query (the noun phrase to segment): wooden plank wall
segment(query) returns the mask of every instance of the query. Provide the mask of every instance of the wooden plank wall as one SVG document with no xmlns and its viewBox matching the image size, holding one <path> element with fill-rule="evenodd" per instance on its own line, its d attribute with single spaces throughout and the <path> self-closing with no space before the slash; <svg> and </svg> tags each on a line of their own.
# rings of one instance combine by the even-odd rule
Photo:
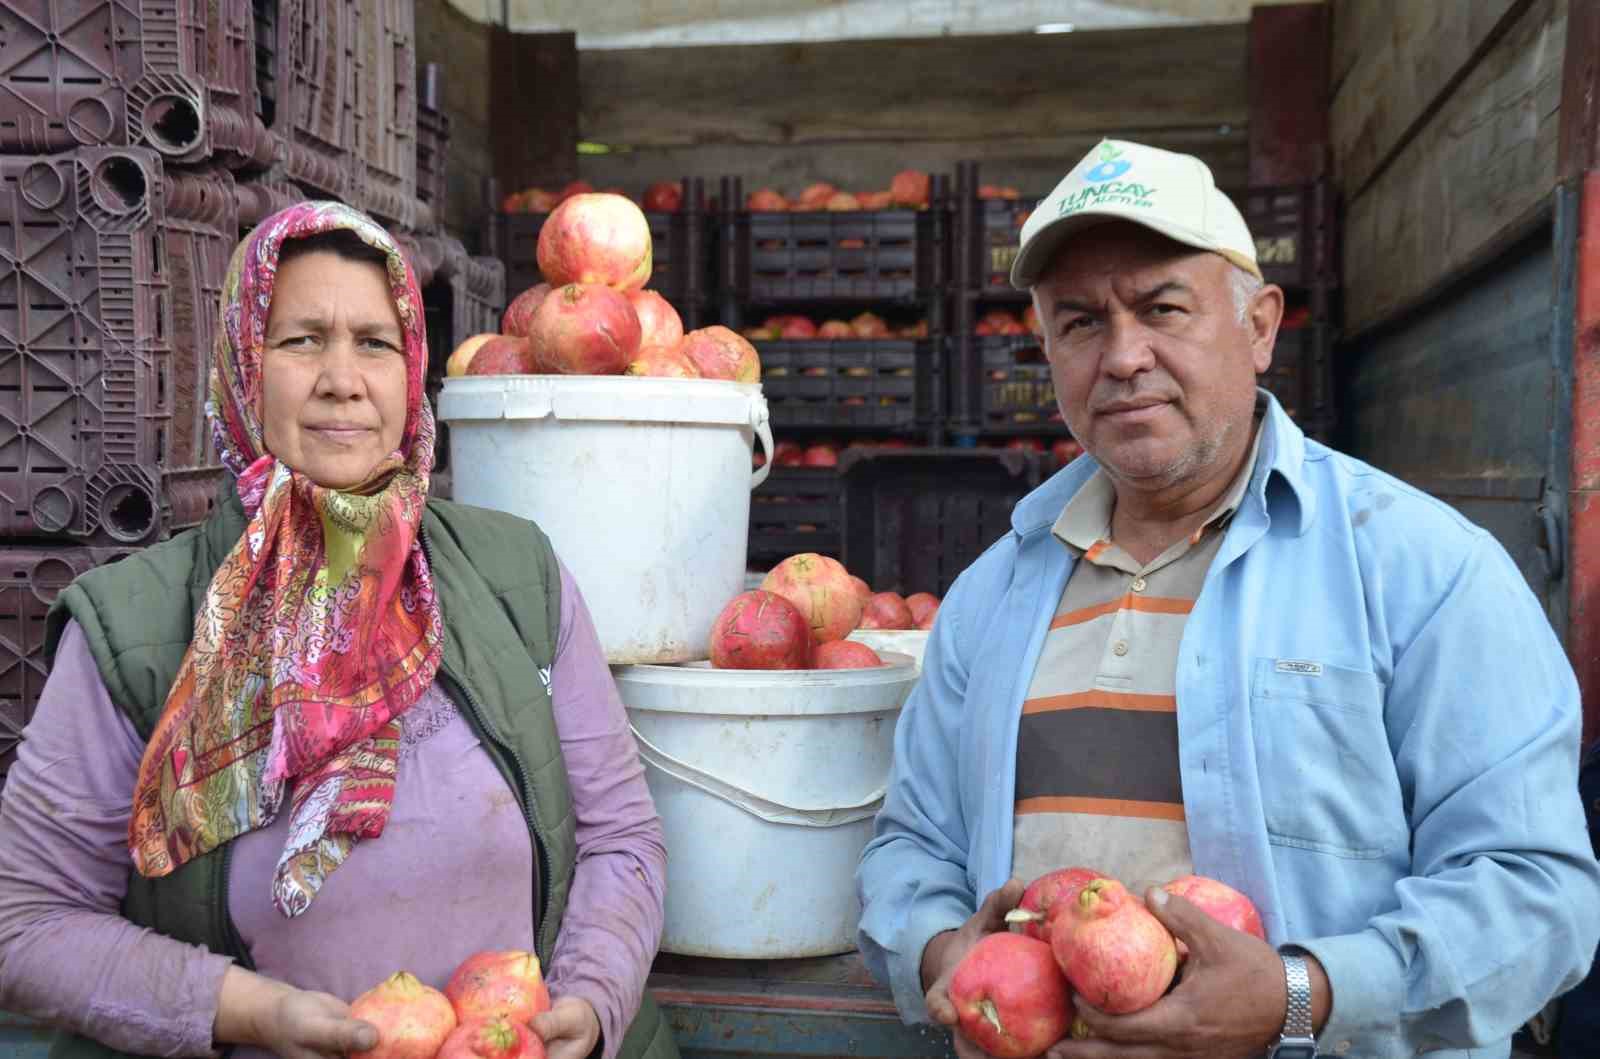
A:
<svg viewBox="0 0 1600 1059">
<path fill-rule="evenodd" d="M 1334 165 L 1347 202 L 1344 258 L 1346 331 L 1353 335 L 1399 317 L 1513 242 L 1544 214 L 1556 181 L 1556 144 L 1568 0 L 1335 0 L 1332 70 L 1335 82 L 1331 119 Z"/>
<path fill-rule="evenodd" d="M 960 159 L 983 161 L 983 179 L 1042 195 L 1102 135 L 1123 135 L 1198 154 L 1210 163 L 1224 186 L 1243 186 L 1247 167 L 1247 26 L 1239 24 L 1053 35 L 1022 35 L 580 52 L 580 137 L 614 148 L 613 153 L 582 158 L 579 173 L 591 182 L 637 191 L 652 181 L 686 176 L 740 175 L 748 188 L 770 184 L 790 193 L 820 179 L 858 190 L 886 187 L 895 171 L 908 167 L 949 172 Z"/>
</svg>

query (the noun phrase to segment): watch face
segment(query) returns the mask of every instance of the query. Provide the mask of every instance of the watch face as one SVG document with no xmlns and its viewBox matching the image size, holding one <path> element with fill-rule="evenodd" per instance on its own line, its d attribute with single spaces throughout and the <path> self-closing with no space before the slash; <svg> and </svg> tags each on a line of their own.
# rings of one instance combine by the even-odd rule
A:
<svg viewBox="0 0 1600 1059">
<path fill-rule="evenodd" d="M 1272 1049 L 1269 1055 L 1269 1059 L 1317 1059 L 1317 1049 L 1315 1043 L 1311 1041 L 1304 1042 L 1298 1041 L 1282 1041 Z"/>
</svg>

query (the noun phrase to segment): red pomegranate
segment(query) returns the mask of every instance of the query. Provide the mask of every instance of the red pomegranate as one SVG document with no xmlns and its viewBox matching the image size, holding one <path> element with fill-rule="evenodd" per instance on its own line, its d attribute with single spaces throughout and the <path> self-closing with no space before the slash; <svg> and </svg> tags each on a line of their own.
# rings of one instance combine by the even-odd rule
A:
<svg viewBox="0 0 1600 1059">
<path fill-rule="evenodd" d="M 461 1022 L 494 1016 L 505 1016 L 521 1023 L 551 1008 L 551 1002 L 537 956 L 530 952 L 515 950 L 479 952 L 467 958 L 453 973 L 443 992 Z"/>
<path fill-rule="evenodd" d="M 613 375 L 621 373 L 637 354 L 642 336 L 638 317 L 625 295 L 601 284 L 575 283 L 558 288 L 538 307 L 531 326 L 530 343 L 539 372 L 572 375 Z"/>
<path fill-rule="evenodd" d="M 760 358 L 754 346 L 737 333 L 722 325 L 714 325 L 685 334 L 680 350 L 694 363 L 704 378 L 729 380 L 744 383 L 754 383 L 760 380 Z"/>
<path fill-rule="evenodd" d="M 350 1017 L 373 1024 L 378 1030 L 378 1042 L 372 1049 L 351 1053 L 351 1059 L 432 1059 L 457 1025 L 457 1018 L 448 999 L 440 992 L 427 986 L 410 973 L 400 971 L 355 999 L 350 1006 Z"/>
<path fill-rule="evenodd" d="M 922 623 L 924 619 L 936 613 L 940 603 L 940 598 L 928 592 L 919 592 L 905 598 L 906 604 L 911 613 L 914 622 L 918 624 Z"/>
<path fill-rule="evenodd" d="M 1176 973 L 1177 955 L 1173 937 L 1140 901 L 1115 880 L 1101 878 L 1085 883 L 1073 905 L 1056 904 L 1047 925 L 1054 957 L 1073 988 L 1093 1006 L 1109 1014 L 1127 1014 L 1145 1009 L 1162 996 Z"/>
<path fill-rule="evenodd" d="M 861 207 L 860 201 L 855 195 L 848 192 L 840 191 L 830 196 L 824 204 L 825 209 L 832 212 L 858 211 Z"/>
<path fill-rule="evenodd" d="M 829 200 L 840 190 L 831 184 L 823 182 L 810 185 L 802 191 L 794 207 L 797 210 L 811 211 L 824 209 Z"/>
<path fill-rule="evenodd" d="M 929 205 L 931 180 L 928 173 L 916 170 L 905 170 L 896 174 L 891 183 L 889 191 L 892 202 L 897 205 L 912 207 L 923 207 Z"/>
<path fill-rule="evenodd" d="M 829 669 L 849 669 L 882 667 L 884 663 L 880 656 L 868 645 L 850 640 L 836 640 L 819 644 L 815 649 L 812 668 L 820 670 Z"/>
<path fill-rule="evenodd" d="M 887 190 L 864 193 L 858 196 L 860 205 L 863 210 L 875 211 L 889 209 L 894 203 L 892 191 Z"/>
<path fill-rule="evenodd" d="M 852 575 L 850 579 L 853 586 L 862 602 L 863 608 L 873 594 L 872 590 L 866 581 L 859 577 Z"/>
<path fill-rule="evenodd" d="M 652 242 L 644 213 L 629 199 L 615 194 L 577 194 L 565 200 L 551 212 L 540 233 L 536 255 L 541 274 L 555 287 L 573 283 L 604 285 L 622 291 L 640 289 L 650 279 L 652 264 Z"/>
<path fill-rule="evenodd" d="M 786 441 L 777 443 L 774 455 L 774 465 L 780 467 L 795 467 L 803 465 L 803 448 L 796 443 Z"/>
<path fill-rule="evenodd" d="M 700 378 L 698 370 L 679 350 L 677 346 L 643 346 L 633 361 L 628 364 L 623 373 L 629 376 L 642 376 L 666 378 Z"/>
<path fill-rule="evenodd" d="M 683 188 L 680 182 L 658 182 L 650 185 L 645 192 L 642 200 L 643 208 L 648 211 L 675 212 L 681 208 L 683 197 Z"/>
<path fill-rule="evenodd" d="M 881 592 L 873 595 L 864 606 L 859 627 L 863 629 L 894 630 L 914 629 L 916 623 L 904 599 L 895 592 Z"/>
<path fill-rule="evenodd" d="M 1033 1059 L 1064 1038 L 1075 1016 L 1071 993 L 1046 943 L 1017 934 L 997 933 L 982 937 L 958 964 L 950 980 L 948 994 L 957 1012 L 959 1030 L 986 1054 L 1001 1059 Z"/>
<path fill-rule="evenodd" d="M 1048 923 L 1051 912 L 1059 904 L 1069 906 L 1074 903 L 1083 887 L 1093 880 L 1106 877 L 1104 873 L 1085 867 L 1070 867 L 1049 872 L 1030 883 L 1015 909 L 1006 915 L 1006 922 L 1026 935 L 1049 942 Z"/>
<path fill-rule="evenodd" d="M 724 669 L 809 669 L 813 646 L 810 630 L 805 618 L 787 599 L 774 593 L 758 589 L 740 594 L 728 603 L 713 624 L 710 645 L 712 667 Z"/>
<path fill-rule="evenodd" d="M 854 337 L 866 339 L 883 338 L 891 335 L 887 324 L 882 318 L 871 312 L 864 312 L 853 318 L 850 324 L 851 330 Z"/>
<path fill-rule="evenodd" d="M 809 340 L 817 338 L 817 327 L 809 318 L 799 315 L 790 315 L 782 318 L 782 323 L 779 330 L 779 338 L 787 340 Z"/>
<path fill-rule="evenodd" d="M 827 339 L 833 340 L 854 338 L 855 334 L 851 326 L 848 322 L 837 320 L 827 320 L 819 327 L 816 338 Z"/>
<path fill-rule="evenodd" d="M 838 463 L 838 452 L 833 446 L 825 444 L 819 444 L 806 448 L 802 461 L 803 465 L 811 467 L 836 467 Z"/>
<path fill-rule="evenodd" d="M 680 316 L 674 308 L 659 292 L 652 290 L 629 291 L 627 297 L 639 320 L 641 331 L 641 348 L 651 346 L 675 346 L 682 340 L 684 333 Z"/>
<path fill-rule="evenodd" d="M 789 203 L 781 194 L 771 188 L 763 188 L 752 193 L 748 196 L 746 205 L 748 210 L 754 212 L 780 212 L 789 210 Z"/>
<path fill-rule="evenodd" d="M 579 195 L 596 193 L 593 185 L 587 181 L 579 179 L 570 182 L 554 195 L 554 200 L 553 206 Z"/>
<path fill-rule="evenodd" d="M 471 376 L 484 375 L 531 374 L 539 370 L 528 341 L 511 336 L 495 335 L 478 347 L 475 353 L 470 354 L 464 373 Z"/>
<path fill-rule="evenodd" d="M 522 292 L 506 308 L 502 322 L 502 333 L 523 338 L 529 337 L 533 315 L 552 290 L 548 283 L 540 283 Z"/>
<path fill-rule="evenodd" d="M 448 358 L 446 368 L 446 377 L 454 377 L 467 374 L 468 367 L 479 349 L 489 341 L 499 336 L 493 333 L 484 333 L 471 336 L 460 343 Z"/>
<path fill-rule="evenodd" d="M 495 1017 L 476 1020 L 458 1025 L 437 1053 L 436 1059 L 545 1059 L 546 1051 L 542 1041 L 532 1030 L 520 1022 L 504 1017 Z"/>
<path fill-rule="evenodd" d="M 843 639 L 858 626 L 861 616 L 861 603 L 847 571 L 837 560 L 814 553 L 801 553 L 787 558 L 771 570 L 762 581 L 760 589 L 783 596 L 805 617 L 815 643 L 820 644 Z"/>
<path fill-rule="evenodd" d="M 1226 926 L 1265 941 L 1264 928 L 1257 908 L 1246 895 L 1215 879 L 1191 874 L 1164 884 L 1162 888 L 1168 892 L 1184 897 L 1213 919 Z M 1179 960 L 1187 958 L 1188 948 L 1184 942 L 1175 939 Z"/>
</svg>

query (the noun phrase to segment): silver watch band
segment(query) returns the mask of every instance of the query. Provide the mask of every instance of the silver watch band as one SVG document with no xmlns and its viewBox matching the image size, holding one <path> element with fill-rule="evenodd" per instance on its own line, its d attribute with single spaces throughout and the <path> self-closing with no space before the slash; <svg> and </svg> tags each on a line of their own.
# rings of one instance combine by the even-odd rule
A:
<svg viewBox="0 0 1600 1059">
<path fill-rule="evenodd" d="M 1313 1059 L 1317 1055 L 1312 1012 L 1312 1001 L 1310 977 L 1306 960 L 1300 955 L 1280 954 L 1285 973 L 1287 1000 L 1287 1008 L 1280 1039 L 1270 1052 L 1271 1059 Z"/>
</svg>

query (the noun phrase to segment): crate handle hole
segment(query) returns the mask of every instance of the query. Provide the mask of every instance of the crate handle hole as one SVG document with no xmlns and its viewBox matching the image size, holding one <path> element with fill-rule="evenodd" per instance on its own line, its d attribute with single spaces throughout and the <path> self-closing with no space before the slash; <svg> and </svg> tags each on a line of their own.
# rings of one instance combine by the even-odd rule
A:
<svg viewBox="0 0 1600 1059">
<path fill-rule="evenodd" d="M 105 513 L 102 522 L 107 532 L 119 540 L 135 543 L 148 535 L 155 525 L 156 511 L 153 498 L 149 492 L 137 485 L 123 484 L 110 489 L 106 497 Z"/>
<path fill-rule="evenodd" d="M 147 180 L 141 167 L 130 157 L 123 155 L 114 155 L 104 160 L 96 169 L 92 186 L 95 198 L 107 210 L 114 213 L 128 213 L 137 209 L 144 203 L 149 191 Z"/>
<path fill-rule="evenodd" d="M 155 97 L 145 106 L 144 127 L 148 136 L 156 148 L 166 154 L 180 154 L 195 148 L 201 142 L 202 124 L 197 101 L 173 94 L 163 94 Z"/>
</svg>

